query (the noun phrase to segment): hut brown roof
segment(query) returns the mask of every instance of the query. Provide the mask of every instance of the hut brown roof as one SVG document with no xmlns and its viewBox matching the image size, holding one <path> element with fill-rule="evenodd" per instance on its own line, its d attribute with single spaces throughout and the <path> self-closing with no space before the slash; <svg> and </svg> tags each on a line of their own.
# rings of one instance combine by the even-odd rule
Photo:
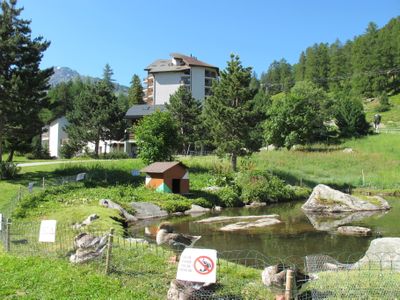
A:
<svg viewBox="0 0 400 300">
<path fill-rule="evenodd" d="M 177 165 L 180 165 L 184 167 L 184 168 L 188 168 L 181 162 L 155 162 L 146 167 L 141 170 L 141 172 L 150 173 L 163 173 L 168 170 Z"/>
</svg>

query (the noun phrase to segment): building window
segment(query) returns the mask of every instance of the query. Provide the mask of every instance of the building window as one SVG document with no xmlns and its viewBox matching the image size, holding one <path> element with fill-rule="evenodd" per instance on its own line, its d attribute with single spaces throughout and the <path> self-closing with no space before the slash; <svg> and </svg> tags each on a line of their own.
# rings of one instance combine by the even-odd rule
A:
<svg viewBox="0 0 400 300">
<path fill-rule="evenodd" d="M 207 70 L 206 68 L 205 73 L 205 77 L 216 78 L 216 73 L 215 71 Z"/>
<path fill-rule="evenodd" d="M 205 78 L 205 86 L 207 87 L 211 87 L 212 85 L 212 83 L 213 79 L 207 78 Z"/>
<path fill-rule="evenodd" d="M 190 75 L 190 69 L 187 69 L 186 71 L 185 69 L 183 73 L 186 75 Z"/>
</svg>

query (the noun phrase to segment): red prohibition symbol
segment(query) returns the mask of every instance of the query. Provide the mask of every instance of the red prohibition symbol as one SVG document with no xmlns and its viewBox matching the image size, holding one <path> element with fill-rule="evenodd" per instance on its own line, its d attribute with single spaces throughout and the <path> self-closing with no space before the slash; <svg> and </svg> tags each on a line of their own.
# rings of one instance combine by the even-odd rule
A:
<svg viewBox="0 0 400 300">
<path fill-rule="evenodd" d="M 197 258 L 196 257 L 194 264 L 194 268 L 196 272 L 202 275 L 206 275 L 212 272 L 214 268 L 214 263 L 212 259 L 206 256 L 201 256 Z"/>
</svg>

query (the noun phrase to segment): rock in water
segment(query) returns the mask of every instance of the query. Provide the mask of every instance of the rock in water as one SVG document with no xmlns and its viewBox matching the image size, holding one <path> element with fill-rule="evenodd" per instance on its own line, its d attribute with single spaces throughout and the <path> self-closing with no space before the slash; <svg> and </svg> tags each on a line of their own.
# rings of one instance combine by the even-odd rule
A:
<svg viewBox="0 0 400 300">
<path fill-rule="evenodd" d="M 333 189 L 328 186 L 320 184 L 314 188 L 312 193 L 306 203 L 302 207 L 303 210 L 325 213 L 333 213 L 351 211 L 365 211 L 386 210 L 390 209 L 390 206 L 386 200 L 378 196 L 370 197 L 365 197 L 365 200 L 344 193 Z"/>
<path fill-rule="evenodd" d="M 196 215 L 203 214 L 210 211 L 210 208 L 205 208 L 201 206 L 193 204 L 192 204 L 190 209 L 185 211 L 184 213 L 187 215 Z"/>
<path fill-rule="evenodd" d="M 364 236 L 368 236 L 372 234 L 372 230 L 368 228 L 357 226 L 342 226 L 337 228 L 338 233 L 345 235 L 353 235 Z"/>
<path fill-rule="evenodd" d="M 282 223 L 281 222 L 281 221 L 277 219 L 273 218 L 265 218 L 254 221 L 244 222 L 240 222 L 232 224 L 227 225 L 220 228 L 220 231 L 234 231 L 250 229 L 255 228 L 259 228 L 273 225 Z"/>
<path fill-rule="evenodd" d="M 135 217 L 139 219 L 149 219 L 159 217 L 164 217 L 168 216 L 168 212 L 164 210 L 163 210 L 158 206 L 154 204 L 146 202 L 133 202 L 129 204 L 133 207 L 132 208 L 136 211 Z"/>
<path fill-rule="evenodd" d="M 400 271 L 400 238 L 390 237 L 385 238 L 380 238 L 372 240 L 368 249 L 365 254 L 366 255 L 353 265 L 354 270 L 364 266 L 372 268 L 387 269 L 391 270 Z"/>
</svg>

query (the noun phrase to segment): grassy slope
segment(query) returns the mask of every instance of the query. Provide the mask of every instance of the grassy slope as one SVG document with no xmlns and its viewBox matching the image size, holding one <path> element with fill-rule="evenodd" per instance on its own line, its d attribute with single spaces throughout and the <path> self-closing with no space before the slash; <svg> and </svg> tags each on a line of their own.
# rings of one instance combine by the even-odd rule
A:
<svg viewBox="0 0 400 300">
<path fill-rule="evenodd" d="M 391 109 L 389 111 L 385 112 L 379 113 L 382 117 L 382 122 L 386 128 L 400 128 L 400 94 L 388 98 L 391 105 Z M 373 121 L 373 117 L 376 113 L 375 108 L 379 105 L 379 101 L 374 101 L 365 105 L 366 116 L 368 121 L 371 122 Z"/>
<path fill-rule="evenodd" d="M 365 186 L 378 189 L 387 189 L 400 188 L 400 184 L 398 180 L 400 177 L 400 135 L 394 134 L 381 134 L 354 140 L 350 140 L 339 146 L 331 148 L 321 147 L 321 149 L 315 147 L 310 151 L 289 151 L 285 150 L 265 152 L 265 151 L 255 156 L 257 164 L 260 168 L 269 169 L 294 184 L 302 183 L 312 187 L 319 183 L 330 184 L 341 188 L 354 187 L 363 187 L 363 174 L 364 172 Z M 355 153 L 343 153 L 345 147 L 352 147 Z"/>
</svg>

